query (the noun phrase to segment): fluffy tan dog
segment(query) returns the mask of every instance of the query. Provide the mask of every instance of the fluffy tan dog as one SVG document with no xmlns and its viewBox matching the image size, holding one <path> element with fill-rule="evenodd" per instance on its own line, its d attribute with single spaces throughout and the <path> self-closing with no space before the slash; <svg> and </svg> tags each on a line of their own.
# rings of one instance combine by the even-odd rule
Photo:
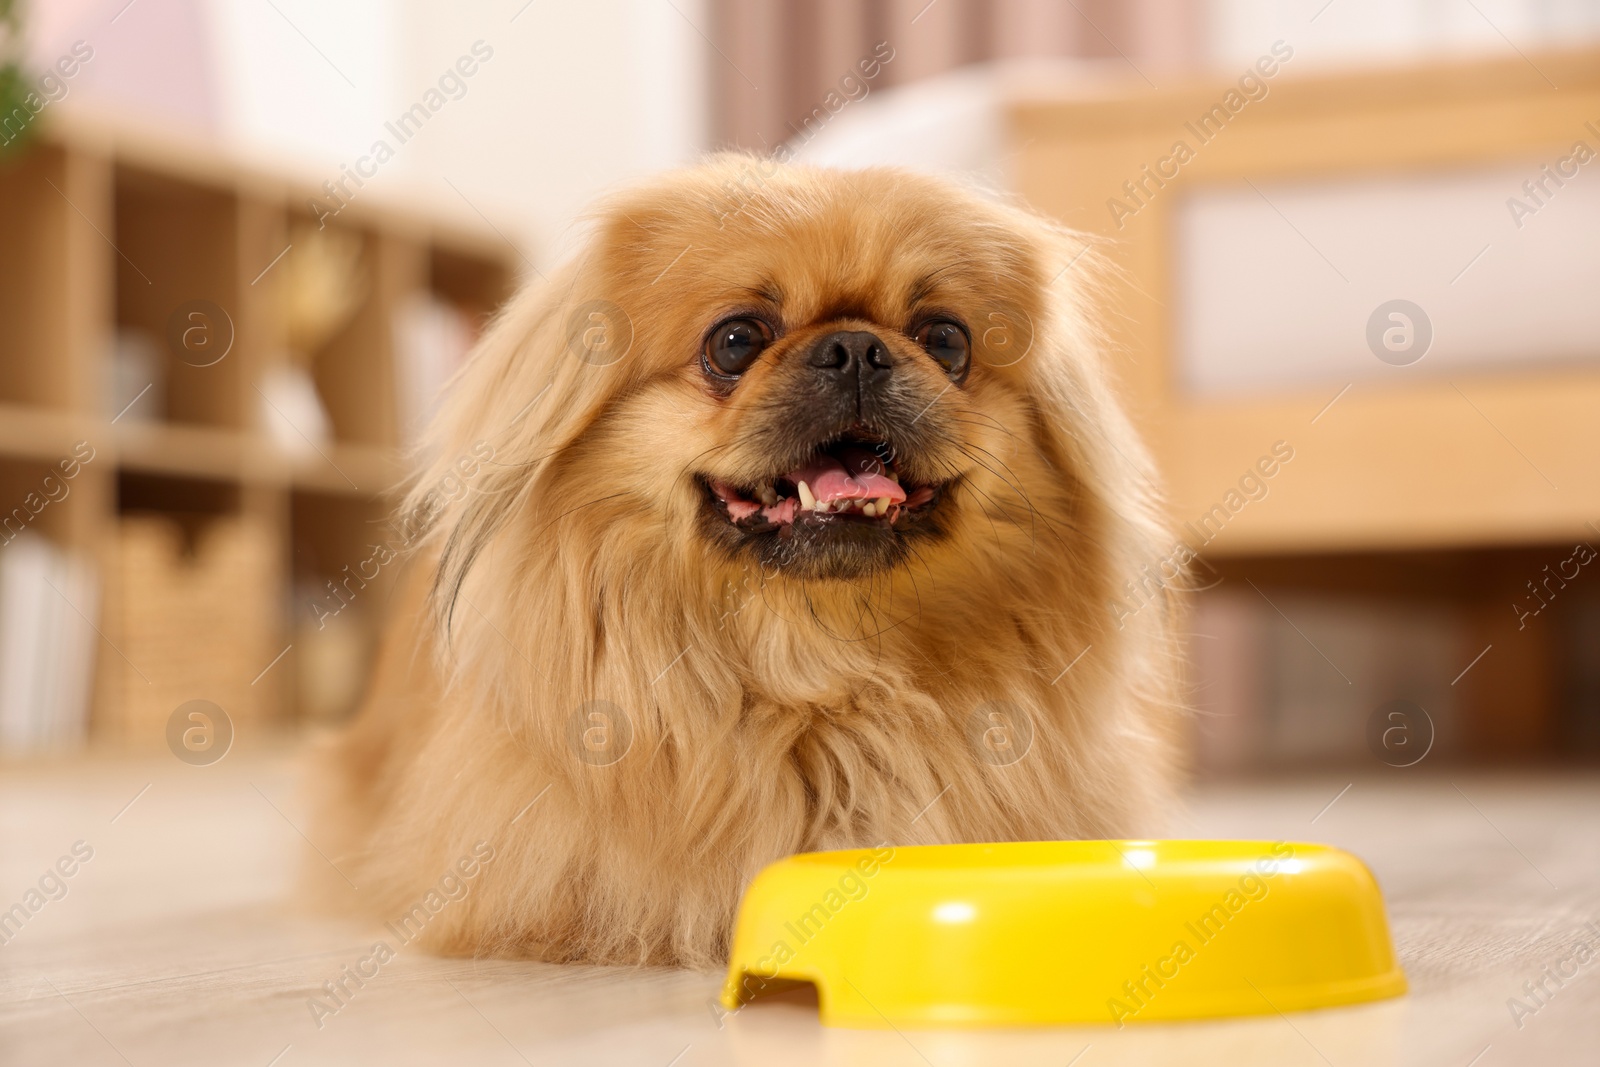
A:
<svg viewBox="0 0 1600 1067">
<path fill-rule="evenodd" d="M 336 747 L 327 833 L 340 862 L 381 917 L 401 917 L 481 841 L 494 853 L 463 896 L 430 916 L 423 939 L 441 952 L 527 954 L 549 959 L 713 965 L 724 959 L 740 891 L 763 865 L 796 851 L 868 845 L 1150 835 L 1173 784 L 1167 740 L 1173 660 L 1165 598 L 1121 619 L 1108 605 L 1165 549 L 1149 459 L 1116 403 L 1085 302 L 1092 252 L 1043 220 L 932 179 L 887 169 L 835 173 L 726 156 L 617 197 L 600 210 L 586 253 L 505 309 L 451 392 L 409 507 L 429 520 L 365 710 Z M 452 501 L 438 485 L 467 483 Z"/>
</svg>

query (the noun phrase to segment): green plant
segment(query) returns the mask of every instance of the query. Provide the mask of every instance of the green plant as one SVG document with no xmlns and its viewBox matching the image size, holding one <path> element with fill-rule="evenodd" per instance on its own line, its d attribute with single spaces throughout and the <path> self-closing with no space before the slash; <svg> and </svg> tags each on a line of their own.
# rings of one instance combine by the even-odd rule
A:
<svg viewBox="0 0 1600 1067">
<path fill-rule="evenodd" d="M 0 0 L 0 122 L 20 110 L 26 115 L 31 113 L 24 102 L 31 90 L 26 80 L 23 65 L 25 42 L 22 26 L 22 13 L 17 0 Z M 31 123 L 22 123 L 19 133 L 14 136 L 0 136 L 0 159 L 15 151 L 26 142 Z"/>
</svg>

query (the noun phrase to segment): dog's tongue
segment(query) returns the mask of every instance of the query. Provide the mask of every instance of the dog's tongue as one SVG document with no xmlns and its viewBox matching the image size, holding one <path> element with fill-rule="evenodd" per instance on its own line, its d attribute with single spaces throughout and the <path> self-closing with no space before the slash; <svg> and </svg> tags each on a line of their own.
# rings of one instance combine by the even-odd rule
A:
<svg viewBox="0 0 1600 1067">
<path fill-rule="evenodd" d="M 834 447 L 831 453 L 824 453 L 805 466 L 789 473 L 786 477 L 795 482 L 805 481 L 816 499 L 821 502 L 849 499 L 887 498 L 893 503 L 902 503 L 907 496 L 898 484 L 886 476 L 884 464 L 871 449 L 850 445 Z"/>
</svg>

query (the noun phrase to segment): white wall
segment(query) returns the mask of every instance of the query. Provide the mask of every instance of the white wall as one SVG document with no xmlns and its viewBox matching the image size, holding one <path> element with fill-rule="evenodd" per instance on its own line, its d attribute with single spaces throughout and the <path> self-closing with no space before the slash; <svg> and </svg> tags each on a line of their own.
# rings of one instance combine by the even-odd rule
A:
<svg viewBox="0 0 1600 1067">
<path fill-rule="evenodd" d="M 1453 54 L 1500 54 L 1513 59 L 1517 49 L 1529 54 L 1600 39 L 1600 2 L 1593 0 L 1329 0 L 1211 0 L 1208 51 L 1211 62 L 1224 68 L 1249 64 L 1276 39 L 1284 39 L 1296 49 L 1295 65 L 1351 65 Z"/>
<path fill-rule="evenodd" d="M 450 101 L 380 169 L 372 188 L 439 201 L 446 210 L 461 209 L 463 197 L 528 247 L 536 263 L 550 263 L 573 215 L 598 192 L 642 173 L 689 161 L 708 143 L 704 40 L 689 20 L 705 29 L 705 0 L 452 0 L 136 0 L 35 0 L 29 17 L 34 61 L 48 64 L 75 39 L 90 40 L 96 51 L 61 106 L 136 113 L 217 141 L 230 153 L 321 182 L 367 153 L 388 122 L 408 108 L 480 39 L 493 51 L 459 99 Z"/>
<path fill-rule="evenodd" d="M 407 163 L 411 174 L 443 195 L 456 196 L 440 179 L 445 177 L 488 214 L 492 204 L 526 218 L 541 253 L 553 253 L 569 219 L 599 191 L 632 177 L 692 160 L 707 144 L 703 38 L 665 0 L 586 0 L 582 3 L 534 0 L 513 23 L 509 18 L 528 1 L 444 4 L 407 0 L 399 95 L 408 104 L 479 37 L 496 50 L 463 99 L 450 105 L 450 122 L 428 127 Z M 701 17 L 699 2 L 677 4 L 689 18 Z"/>
</svg>

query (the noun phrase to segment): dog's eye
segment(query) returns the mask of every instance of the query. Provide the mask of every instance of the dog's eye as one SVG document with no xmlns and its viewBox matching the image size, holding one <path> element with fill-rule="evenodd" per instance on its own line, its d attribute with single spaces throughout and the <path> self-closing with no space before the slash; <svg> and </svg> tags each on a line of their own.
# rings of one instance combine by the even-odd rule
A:
<svg viewBox="0 0 1600 1067">
<path fill-rule="evenodd" d="M 739 318 L 720 323 L 707 339 L 703 355 L 711 372 L 727 376 L 737 376 L 747 371 L 772 338 L 770 329 L 758 319 Z"/>
<path fill-rule="evenodd" d="M 958 380 L 965 375 L 970 359 L 970 339 L 965 329 L 957 323 L 947 320 L 933 320 L 922 325 L 914 332 L 913 337 L 945 370 L 950 377 Z"/>
</svg>

